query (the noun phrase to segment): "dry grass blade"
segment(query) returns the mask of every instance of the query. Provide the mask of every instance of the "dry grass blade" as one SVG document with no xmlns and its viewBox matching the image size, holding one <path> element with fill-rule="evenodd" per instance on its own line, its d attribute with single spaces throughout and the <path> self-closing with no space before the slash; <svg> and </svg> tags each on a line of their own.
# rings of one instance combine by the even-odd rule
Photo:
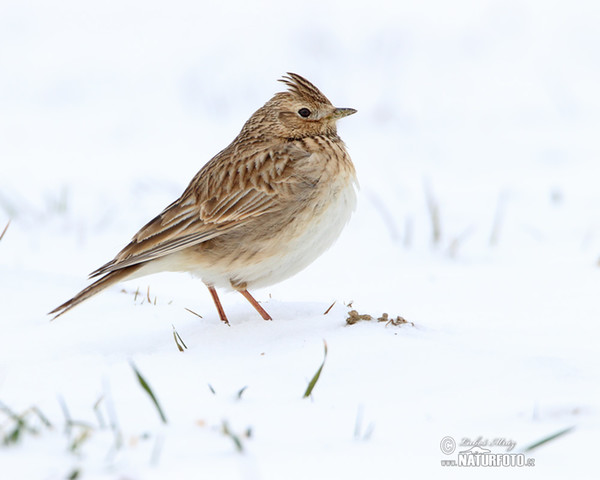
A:
<svg viewBox="0 0 600 480">
<path fill-rule="evenodd" d="M 52 429 L 54 427 L 53 426 L 49 420 L 41 411 L 37 406 L 34 406 L 30 409 L 39 419 L 48 429 Z"/>
<path fill-rule="evenodd" d="M 158 465 L 160 456 L 161 455 L 164 444 L 164 440 L 165 440 L 163 435 L 158 435 L 155 440 L 154 447 L 153 446 L 150 462 L 150 464 L 154 466 Z"/>
<path fill-rule="evenodd" d="M 166 417 L 153 391 L 145 379 L 138 370 L 133 362 L 130 362 L 130 364 L 135 373 L 138 380 L 140 384 L 149 396 L 154 404 L 158 412 L 163 423 L 167 423 Z"/>
<path fill-rule="evenodd" d="M 413 236 L 414 224 L 413 220 L 411 217 L 407 217 L 405 221 L 404 231 L 405 230 L 404 236 L 403 245 L 405 248 L 409 248 L 411 245 L 413 240 Z"/>
<path fill-rule="evenodd" d="M 322 364 L 320 366 L 309 383 L 303 396 L 304 399 L 310 396 L 319 379 L 326 360 L 328 351 L 327 344 L 325 340 L 323 340 L 324 346 L 324 356 Z"/>
<path fill-rule="evenodd" d="M 457 257 L 459 249 L 464 242 L 472 233 L 474 229 L 473 227 L 469 227 L 459 235 L 453 238 L 448 247 L 447 252 L 449 257 L 453 258 Z"/>
<path fill-rule="evenodd" d="M 71 432 L 72 424 L 73 422 L 69 410 L 63 397 L 59 395 L 58 400 L 58 402 L 65 418 L 65 432 L 68 434 L 72 433 Z"/>
<path fill-rule="evenodd" d="M 102 394 L 94 404 L 93 409 L 96 415 L 98 422 L 99 427 L 103 429 L 107 426 L 106 425 L 105 421 L 100 409 L 101 404 L 104 399 L 104 397 Z"/>
<path fill-rule="evenodd" d="M 361 435 L 363 418 L 363 406 L 359 405 L 355 421 L 354 436 L 355 439 L 360 439 Z"/>
<path fill-rule="evenodd" d="M 204 318 L 201 315 L 195 312 L 188 308 L 184 307 L 185 310 L 200 318 Z"/>
<path fill-rule="evenodd" d="M 324 313 L 323 315 L 327 315 L 331 310 L 335 304 L 336 303 L 335 299 L 334 301 L 327 309 Z"/>
<path fill-rule="evenodd" d="M 107 414 L 108 424 L 113 434 L 114 442 L 109 455 L 114 455 L 123 447 L 123 435 L 120 428 L 116 408 L 110 390 L 110 384 L 106 378 L 103 382 L 103 387 L 104 393 L 102 397 L 105 410 Z"/>
<path fill-rule="evenodd" d="M 90 428 L 83 428 L 75 437 L 71 443 L 68 449 L 72 452 L 77 452 L 86 441 L 91 437 L 92 429 Z"/>
<path fill-rule="evenodd" d="M 438 245 L 441 241 L 442 236 L 441 221 L 441 217 L 439 203 L 436 199 L 434 195 L 430 184 L 428 180 L 425 180 L 424 185 L 427 206 L 430 216 L 431 223 L 432 229 L 432 245 Z"/>
<path fill-rule="evenodd" d="M 535 442 L 528 446 L 522 451 L 529 452 L 541 446 L 562 436 L 569 433 L 575 429 L 575 425 L 570 427 L 566 428 L 555 433 L 540 440 Z"/>
<path fill-rule="evenodd" d="M 505 214 L 506 202 L 506 193 L 504 192 L 499 195 L 495 213 L 492 227 L 489 239 L 489 244 L 493 246 L 497 245 L 499 241 L 501 229 Z"/>
<path fill-rule="evenodd" d="M 0 241 L 2 240 L 11 222 L 10 219 L 4 228 L 2 232 L 1 234 L 0 232 Z"/>
<path fill-rule="evenodd" d="M 355 422 L 354 437 L 356 440 L 360 440 L 365 441 L 369 440 L 373 432 L 375 427 L 371 421 L 367 426 L 363 433 L 362 425 L 363 421 L 363 407 L 359 405 L 359 408 L 357 412 L 357 416 Z"/>
<path fill-rule="evenodd" d="M 180 352 L 184 352 L 184 350 L 188 348 L 184 342 L 183 341 L 181 337 L 176 330 L 174 326 L 175 325 L 172 325 L 173 329 L 173 336 L 178 349 Z"/>
</svg>

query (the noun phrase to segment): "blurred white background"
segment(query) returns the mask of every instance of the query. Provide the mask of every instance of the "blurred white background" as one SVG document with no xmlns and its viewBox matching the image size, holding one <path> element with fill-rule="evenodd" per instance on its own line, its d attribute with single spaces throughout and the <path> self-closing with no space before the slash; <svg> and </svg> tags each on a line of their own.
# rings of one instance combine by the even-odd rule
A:
<svg viewBox="0 0 600 480">
<path fill-rule="evenodd" d="M 597 212 L 593 211 L 598 171 L 600 108 L 599 4 L 595 2 L 493 1 L 359 2 L 142 2 L 130 1 L 79 2 L 7 1 L 0 6 L 0 214 L 17 222 L 46 221 L 54 203 L 63 205 L 73 220 L 86 227 L 127 218 L 126 224 L 142 222 L 178 195 L 196 171 L 235 136 L 248 116 L 281 87 L 275 80 L 288 70 L 300 73 L 318 85 L 335 104 L 357 108 L 360 114 L 340 124 L 340 132 L 348 145 L 359 172 L 365 200 L 385 207 L 397 223 L 380 226 L 400 238 L 407 223 L 421 221 L 425 181 L 445 209 L 445 220 L 455 236 L 485 214 L 492 223 L 499 196 L 508 195 L 508 203 L 522 194 L 530 197 L 518 207 L 533 227 L 547 201 L 567 202 L 587 220 L 565 225 L 600 251 Z M 536 211 L 522 212 L 537 201 Z"/>
</svg>

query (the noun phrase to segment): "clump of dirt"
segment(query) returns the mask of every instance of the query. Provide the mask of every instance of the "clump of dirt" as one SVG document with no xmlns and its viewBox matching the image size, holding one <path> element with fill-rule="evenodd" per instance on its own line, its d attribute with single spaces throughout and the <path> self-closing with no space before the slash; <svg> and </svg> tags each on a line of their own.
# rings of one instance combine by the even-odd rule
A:
<svg viewBox="0 0 600 480">
<path fill-rule="evenodd" d="M 400 326 L 404 324 L 411 324 L 414 328 L 414 323 L 407 321 L 404 317 L 398 316 L 395 318 L 390 318 L 388 313 L 382 313 L 382 315 L 375 320 L 378 322 L 385 322 L 385 326 L 389 325 L 396 326 Z M 367 314 L 359 314 L 357 310 L 352 310 L 348 312 L 348 316 L 346 320 L 347 325 L 352 325 L 360 321 L 371 321 L 375 318 Z"/>
</svg>

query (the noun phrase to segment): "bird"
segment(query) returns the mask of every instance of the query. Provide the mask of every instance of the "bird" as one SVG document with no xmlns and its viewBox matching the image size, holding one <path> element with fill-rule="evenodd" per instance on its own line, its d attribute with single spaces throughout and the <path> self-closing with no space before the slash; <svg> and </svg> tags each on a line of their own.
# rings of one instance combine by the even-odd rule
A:
<svg viewBox="0 0 600 480">
<path fill-rule="evenodd" d="M 354 166 L 344 143 L 337 133 L 336 121 L 357 112 L 354 108 L 336 108 L 316 86 L 300 75 L 289 72 L 279 80 L 288 88 L 277 93 L 247 120 L 237 137 L 199 170 L 180 197 L 140 229 L 131 240 L 113 259 L 90 274 L 94 282 L 49 313 L 54 319 L 115 283 L 163 271 L 189 272 L 202 280 L 208 288 L 221 321 L 230 324 L 215 288 L 234 290 L 242 294 L 265 320 L 273 319 L 247 290 L 273 285 L 294 275 L 309 265 L 336 241 L 356 207 L 358 183 Z"/>
</svg>

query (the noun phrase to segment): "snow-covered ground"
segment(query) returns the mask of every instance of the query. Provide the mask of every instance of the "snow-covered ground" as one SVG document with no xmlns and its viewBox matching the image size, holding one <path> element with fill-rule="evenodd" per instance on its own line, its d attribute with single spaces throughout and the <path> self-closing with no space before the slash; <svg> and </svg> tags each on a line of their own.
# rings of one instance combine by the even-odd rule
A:
<svg viewBox="0 0 600 480">
<path fill-rule="evenodd" d="M 533 478 L 598 478 L 593 446 L 600 433 L 600 301 L 600 88 L 600 9 L 597 2 L 494 1 L 248 2 L 135 1 L 55 2 L 5 0 L 0 6 L 0 231 L 11 221 L 0 244 L 0 441 L 0 479 L 363 479 L 383 479 L 521 475 Z M 50 323 L 46 313 L 86 285 L 86 274 L 113 257 L 140 227 L 178 196 L 196 171 L 235 136 L 248 116 L 282 86 L 275 81 L 287 71 L 300 73 L 315 83 L 336 105 L 357 108 L 360 113 L 340 122 L 339 130 L 354 159 L 361 184 L 358 210 L 337 244 L 305 271 L 284 283 L 254 293 L 275 319 L 265 323 L 239 294 L 221 295 L 232 327 L 221 324 L 203 283 L 183 274 L 161 274 L 119 285 Z M 515 442 L 512 454 L 547 438 L 548 442 L 524 454 L 535 467 L 442 467 L 477 438 Z M 385 312 L 414 322 L 396 326 L 375 320 L 346 325 L 349 310 L 378 317 Z M 136 377 L 134 365 L 148 383 L 166 417 L 166 424 Z M 323 340 L 329 346 L 322 373 L 309 399 L 302 396 L 324 358 Z M 174 328 L 188 347 L 182 354 L 176 346 Z M 441 452 L 451 444 L 449 436 L 458 444 L 450 456 Z M 487 444 L 493 454 L 507 449 Z M 35 408 L 53 425 L 46 427 Z"/>
</svg>

